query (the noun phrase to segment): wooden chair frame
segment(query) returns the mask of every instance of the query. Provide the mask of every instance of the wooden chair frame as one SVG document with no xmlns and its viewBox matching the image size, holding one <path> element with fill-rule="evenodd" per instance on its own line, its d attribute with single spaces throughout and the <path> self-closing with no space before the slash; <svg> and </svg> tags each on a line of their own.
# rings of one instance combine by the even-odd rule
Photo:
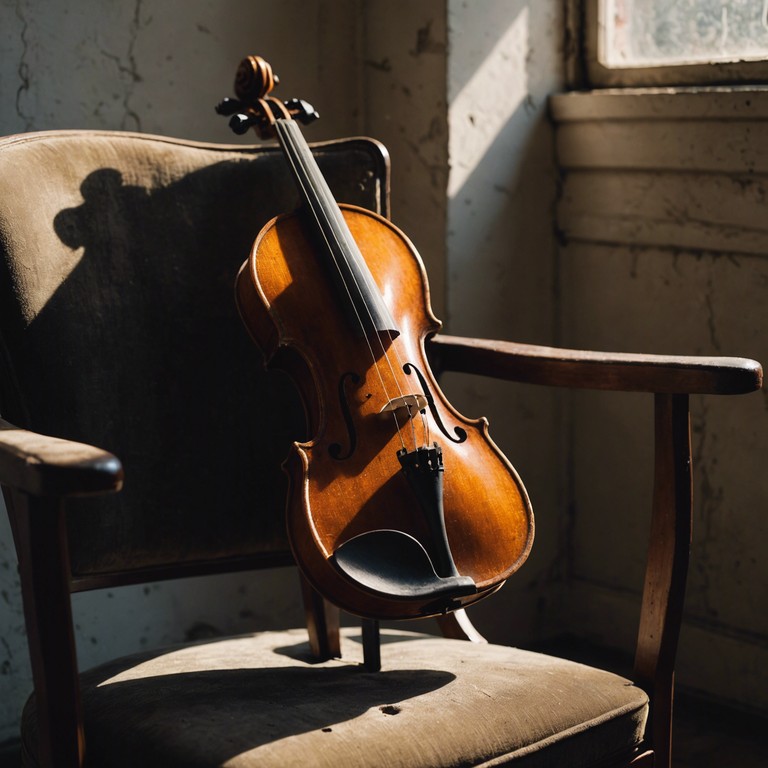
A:
<svg viewBox="0 0 768 768">
<path fill-rule="evenodd" d="M 440 365 L 449 370 L 469 372 L 515 381 L 552 386 L 597 390 L 653 393 L 655 402 L 654 488 L 650 535 L 633 674 L 634 682 L 647 692 L 651 701 L 650 720 L 646 730 L 646 748 L 632 760 L 631 765 L 671 766 L 671 753 L 674 668 L 682 617 L 692 532 L 692 468 L 689 403 L 690 394 L 741 394 L 759 389 L 762 384 L 762 367 L 755 361 L 739 358 L 650 355 L 595 352 L 441 336 L 431 342 Z"/>
<path fill-rule="evenodd" d="M 737 358 L 710 358 L 597 353 L 443 335 L 437 335 L 426 344 L 436 373 L 453 371 L 550 386 L 653 393 L 655 398 L 655 484 L 650 541 L 635 664 L 635 681 L 651 695 L 651 717 L 642 751 L 632 757 L 632 764 L 669 766 L 674 661 L 681 621 L 691 533 L 691 464 L 688 401 L 689 394 L 740 394 L 760 388 L 763 374 L 758 362 Z M 68 497 L 114 493 L 123 486 L 122 462 L 111 453 L 92 446 L 30 432 L 0 418 L 0 475 L 16 547 L 36 698 L 41 765 L 71 768 L 84 764 L 85 743 L 70 594 L 109 586 L 291 563 L 287 553 L 259 555 L 258 562 L 244 558 L 141 569 L 116 575 L 73 576 L 69 558 L 66 521 Z M 339 655 L 339 613 L 305 584 L 303 591 L 311 648 L 317 656 L 325 658 Z M 439 623 L 445 636 L 482 641 L 462 611 L 442 618 Z M 365 623 L 366 664 L 373 669 L 378 665 L 377 625 Z M 388 215 L 389 169 L 383 149 L 378 176 L 381 180 L 381 214 Z"/>
<path fill-rule="evenodd" d="M 436 370 L 466 372 L 514 381 L 565 387 L 653 393 L 655 400 L 655 473 L 651 531 L 635 661 L 634 679 L 651 697 L 651 714 L 644 747 L 629 763 L 634 766 L 670 766 L 674 664 L 681 622 L 691 537 L 692 481 L 688 400 L 690 394 L 740 394 L 760 388 L 763 374 L 759 363 L 744 359 L 599 353 L 440 335 L 428 342 Z M 118 491 L 122 483 L 122 469 L 117 457 L 93 447 L 28 432 L 0 420 L 0 479 L 5 487 L 18 555 L 38 712 L 41 756 L 44 766 L 81 766 L 84 758 L 84 737 L 79 694 L 70 593 L 95 586 L 73 584 L 69 567 L 65 529 L 65 499 L 70 496 Z M 335 611 L 307 594 L 313 645 L 332 654 L 339 640 Z M 446 635 L 478 639 L 460 616 L 441 622 Z"/>
</svg>

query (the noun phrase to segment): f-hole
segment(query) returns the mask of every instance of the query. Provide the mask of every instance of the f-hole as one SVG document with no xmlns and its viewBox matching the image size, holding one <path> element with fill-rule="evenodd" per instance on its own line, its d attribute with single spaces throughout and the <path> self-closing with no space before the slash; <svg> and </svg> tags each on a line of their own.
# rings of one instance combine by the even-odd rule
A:
<svg viewBox="0 0 768 768">
<path fill-rule="evenodd" d="M 463 443 L 467 438 L 467 433 L 462 427 L 454 427 L 454 433 L 455 437 L 449 433 L 442 420 L 437 410 L 434 399 L 425 379 L 419 369 L 414 365 L 410 363 L 403 364 L 403 371 L 409 376 L 413 370 L 418 379 L 423 393 L 427 401 L 429 409 L 437 425 L 444 436 L 452 442 L 457 443 Z"/>
<path fill-rule="evenodd" d="M 348 448 L 346 452 L 342 453 L 342 447 L 340 443 L 333 443 L 329 446 L 328 451 L 331 457 L 335 460 L 342 461 L 350 458 L 356 449 L 357 441 L 357 436 L 347 395 L 347 382 L 351 382 L 354 385 L 358 385 L 361 379 L 359 375 L 353 372 L 347 372 L 341 376 L 338 385 L 338 390 L 339 402 L 342 414 L 347 431 L 348 439 Z"/>
</svg>

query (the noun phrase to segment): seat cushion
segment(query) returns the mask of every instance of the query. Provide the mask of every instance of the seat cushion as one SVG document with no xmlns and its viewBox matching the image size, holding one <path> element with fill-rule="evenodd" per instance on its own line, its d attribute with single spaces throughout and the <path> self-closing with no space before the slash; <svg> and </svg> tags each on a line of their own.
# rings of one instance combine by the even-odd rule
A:
<svg viewBox="0 0 768 768">
<path fill-rule="evenodd" d="M 374 673 L 363 669 L 360 630 L 344 630 L 341 660 L 312 663 L 304 629 L 236 637 L 135 655 L 93 669 L 82 675 L 87 765 L 101 768 L 147 766 L 226 766 L 230 768 L 305 766 L 340 768 L 496 765 L 577 767 L 592 765 L 610 756 L 630 751 L 642 739 L 648 708 L 647 696 L 623 677 L 568 661 L 513 648 L 472 643 L 401 631 L 382 631 L 382 671 Z M 32 699 L 24 712 L 23 739 L 26 765 L 35 765 L 35 713 Z"/>
</svg>

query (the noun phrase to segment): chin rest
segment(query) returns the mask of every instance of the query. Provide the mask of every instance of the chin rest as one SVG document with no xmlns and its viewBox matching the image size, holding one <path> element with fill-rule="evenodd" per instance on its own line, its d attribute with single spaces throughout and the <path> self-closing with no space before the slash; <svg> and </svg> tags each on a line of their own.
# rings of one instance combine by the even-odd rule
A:
<svg viewBox="0 0 768 768">
<path fill-rule="evenodd" d="M 431 599 L 447 608 L 452 599 L 475 594 L 477 590 L 474 580 L 467 576 L 438 576 L 429 555 L 420 542 L 409 534 L 395 530 L 386 529 L 369 531 L 349 539 L 335 551 L 332 560 L 342 573 L 358 585 L 373 592 L 397 599 Z"/>
</svg>

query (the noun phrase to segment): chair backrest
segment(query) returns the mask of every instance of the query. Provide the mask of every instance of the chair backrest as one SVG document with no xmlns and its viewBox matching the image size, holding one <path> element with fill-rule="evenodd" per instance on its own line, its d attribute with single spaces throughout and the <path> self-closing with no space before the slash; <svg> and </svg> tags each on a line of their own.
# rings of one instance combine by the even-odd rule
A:
<svg viewBox="0 0 768 768">
<path fill-rule="evenodd" d="M 288 377 L 263 370 L 261 359 L 237 315 L 233 297 L 234 278 L 260 228 L 275 215 L 295 209 L 299 201 L 280 150 L 274 147 L 240 147 L 195 143 L 129 133 L 85 131 L 56 131 L 5 138 L 0 148 L 0 414 L 22 427 L 99 446 L 118 455 L 127 477 L 122 493 L 72 502 L 67 520 L 75 589 L 145 579 L 289 562 L 283 518 L 285 483 L 280 466 L 290 441 L 303 436 L 303 412 Z M 388 161 L 385 149 L 372 140 L 362 139 L 314 145 L 319 164 L 339 201 L 353 203 L 387 215 Z"/>
</svg>

